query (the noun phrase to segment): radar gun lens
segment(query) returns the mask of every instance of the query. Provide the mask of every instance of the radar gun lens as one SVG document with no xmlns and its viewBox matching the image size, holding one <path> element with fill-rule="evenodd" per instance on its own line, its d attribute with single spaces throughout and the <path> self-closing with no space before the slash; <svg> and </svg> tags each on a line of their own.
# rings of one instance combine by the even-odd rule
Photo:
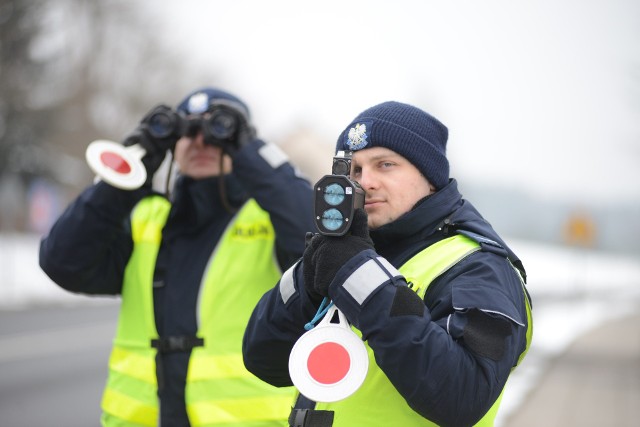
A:
<svg viewBox="0 0 640 427">
<path fill-rule="evenodd" d="M 324 192 L 324 199 L 329 205 L 336 206 L 340 204 L 344 201 L 345 197 L 345 191 L 344 187 L 337 183 L 332 183 L 325 187 Z"/>
<path fill-rule="evenodd" d="M 327 229 L 331 231 L 337 230 L 341 227 L 344 222 L 344 218 L 342 213 L 338 209 L 332 208 L 323 212 L 321 221 L 323 226 Z"/>
</svg>

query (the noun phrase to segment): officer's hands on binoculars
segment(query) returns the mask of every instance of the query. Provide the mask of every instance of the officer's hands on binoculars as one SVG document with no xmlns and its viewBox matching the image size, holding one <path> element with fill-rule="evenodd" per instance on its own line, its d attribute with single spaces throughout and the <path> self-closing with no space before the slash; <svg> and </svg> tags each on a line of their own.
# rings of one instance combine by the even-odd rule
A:
<svg viewBox="0 0 640 427">
<path fill-rule="evenodd" d="M 168 106 L 164 105 L 158 105 L 149 111 L 144 117 L 136 129 L 125 138 L 123 145 L 128 146 L 139 144 L 145 149 L 146 153 L 141 160 L 145 167 L 147 174 L 147 180 L 145 184 L 149 184 L 157 170 L 166 156 L 167 150 L 172 150 L 178 140 L 184 132 L 184 126 L 182 118 Z"/>
<path fill-rule="evenodd" d="M 318 303 L 328 295 L 328 288 L 340 268 L 355 255 L 367 249 L 375 249 L 370 237 L 367 222 L 367 213 L 361 208 L 357 208 L 354 213 L 353 222 L 349 233 L 340 237 L 317 234 L 312 237 L 303 254 L 303 273 L 306 290 L 312 299 Z"/>
<path fill-rule="evenodd" d="M 231 101 L 220 99 L 211 103 L 206 111 L 200 114 L 192 116 L 185 116 L 162 104 L 155 107 L 146 114 L 136 129 L 124 139 L 123 144 L 127 146 L 138 144 L 144 148 L 146 153 L 142 160 L 147 172 L 147 185 L 150 181 L 164 159 L 168 150 L 173 150 L 178 140 L 183 136 L 194 137 L 202 131 L 205 144 L 221 147 L 224 151 L 233 156 L 236 152 L 256 138 L 255 128 L 251 124 L 247 112 L 241 105 Z"/>
</svg>

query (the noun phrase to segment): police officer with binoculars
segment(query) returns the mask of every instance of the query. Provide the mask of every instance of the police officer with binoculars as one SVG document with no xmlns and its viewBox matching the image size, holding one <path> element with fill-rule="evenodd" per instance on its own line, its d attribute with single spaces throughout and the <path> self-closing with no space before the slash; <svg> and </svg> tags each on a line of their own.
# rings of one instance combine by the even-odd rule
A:
<svg viewBox="0 0 640 427">
<path fill-rule="evenodd" d="M 214 88 L 202 88 L 191 93 L 174 109 L 162 104 L 152 109 L 123 143 L 126 147 L 141 146 L 145 151 L 141 159 L 148 177 L 142 187 L 128 191 L 101 180 L 87 188 L 70 204 L 40 244 L 40 266 L 61 287 L 72 292 L 95 295 L 121 295 L 121 309 L 109 366 L 109 375 L 102 400 L 103 426 L 195 426 L 222 423 L 226 425 L 284 425 L 289 414 L 295 390 L 270 386 L 249 373 L 242 364 L 241 343 L 245 327 L 256 302 L 303 253 L 305 232 L 314 230 L 312 206 L 313 189 L 277 147 L 258 138 L 245 103 L 230 93 Z M 154 191 L 150 182 L 168 153 L 173 156 L 179 172 L 169 196 Z"/>
</svg>

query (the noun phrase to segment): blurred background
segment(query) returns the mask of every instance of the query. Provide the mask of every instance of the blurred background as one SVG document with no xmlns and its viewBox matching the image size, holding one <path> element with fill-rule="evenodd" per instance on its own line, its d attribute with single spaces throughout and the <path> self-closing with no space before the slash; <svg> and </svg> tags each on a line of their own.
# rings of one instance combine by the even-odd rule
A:
<svg viewBox="0 0 640 427">
<path fill-rule="evenodd" d="M 1 0 L 0 7 L 0 232 L 45 232 L 63 207 L 93 178 L 83 157 L 87 144 L 95 139 L 121 140 L 151 107 L 159 103 L 175 105 L 191 90 L 204 85 L 216 85 L 238 94 L 252 107 L 253 118 L 261 136 L 285 147 L 313 179 L 328 172 L 336 136 L 360 111 L 376 103 L 392 99 L 418 105 L 443 121 L 450 129 L 448 155 L 462 189 L 504 234 L 529 239 L 563 244 L 567 223 L 577 214 L 597 227 L 592 244 L 596 249 L 640 253 L 640 227 L 640 181 L 640 51 L 636 45 L 640 34 L 640 5 L 631 0 L 514 2 L 501 0 L 448 2 L 400 0 L 393 4 L 383 1 L 327 1 L 314 5 L 282 0 L 265 3 L 248 0 L 230 2 L 195 0 L 158 3 L 150 0 L 85 2 L 78 0 Z"/>
<path fill-rule="evenodd" d="M 85 330 L 88 315 L 105 335 L 95 342 L 94 384 L 76 387 L 94 416 L 83 426 L 94 423 L 118 301 L 65 294 L 42 274 L 37 264 L 38 242 L 68 203 L 94 179 L 83 155 L 93 139 L 121 140 L 154 104 L 176 105 L 189 91 L 202 86 L 219 86 L 247 101 L 260 136 L 282 147 L 313 182 L 329 171 L 336 137 L 361 110 L 389 99 L 415 104 L 436 116 L 449 128 L 448 156 L 462 192 L 512 245 L 527 266 L 537 328 L 531 353 L 506 394 L 502 420 L 518 408 L 551 362 L 578 337 L 611 318 L 638 315 L 640 303 L 640 53 L 640 3 L 632 0 L 541 0 L 534 2 L 498 0 L 444 2 L 432 0 L 328 0 L 312 3 L 289 0 L 180 1 L 175 2 L 108 0 L 93 3 L 79 0 L 0 0 L 0 403 L 0 425 L 26 425 L 20 389 L 32 400 L 37 389 L 45 402 L 58 406 L 46 389 L 42 377 L 23 378 L 33 371 L 29 365 L 16 368 L 20 361 L 42 362 L 47 347 L 61 362 L 56 368 L 62 382 L 65 370 L 78 369 L 80 357 L 71 364 L 65 353 L 78 350 L 74 337 L 101 336 Z M 25 424 L 1 422 L 13 410 Z M 82 352 L 93 346 L 85 340 Z"/>
</svg>

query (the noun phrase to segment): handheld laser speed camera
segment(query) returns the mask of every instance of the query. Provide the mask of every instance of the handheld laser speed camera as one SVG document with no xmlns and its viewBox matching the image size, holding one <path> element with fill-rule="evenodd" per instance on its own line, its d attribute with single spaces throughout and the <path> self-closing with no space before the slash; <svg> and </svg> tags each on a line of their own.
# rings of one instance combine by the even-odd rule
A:
<svg viewBox="0 0 640 427">
<path fill-rule="evenodd" d="M 353 181 L 349 178 L 352 153 L 351 151 L 338 151 L 333 160 L 331 175 L 325 175 L 315 184 L 314 213 L 315 224 L 320 234 L 330 236 L 342 236 L 348 232 L 352 222 L 355 210 L 364 207 L 364 191 L 357 182 Z"/>
</svg>

